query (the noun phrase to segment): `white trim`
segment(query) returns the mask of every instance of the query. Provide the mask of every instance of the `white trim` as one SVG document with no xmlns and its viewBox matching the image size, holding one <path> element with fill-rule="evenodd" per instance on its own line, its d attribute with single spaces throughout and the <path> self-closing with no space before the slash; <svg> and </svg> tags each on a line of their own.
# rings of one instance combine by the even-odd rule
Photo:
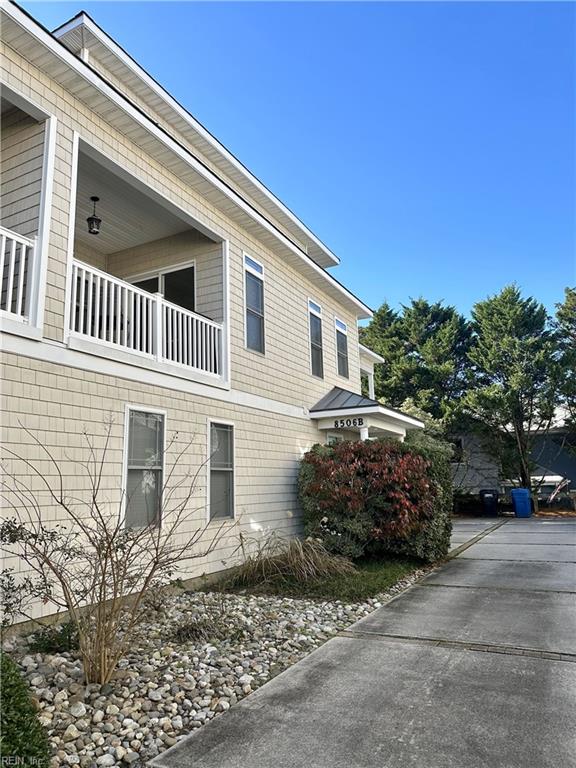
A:
<svg viewBox="0 0 576 768">
<path fill-rule="evenodd" d="M 226 389 L 226 384 L 220 375 L 183 365 L 173 361 L 159 360 L 147 353 L 119 347 L 112 343 L 106 341 L 94 339 L 71 331 L 68 338 L 68 348 L 106 359 L 107 358 L 140 368 L 151 369 L 155 371 L 184 379 L 198 382 L 213 387 Z"/>
<path fill-rule="evenodd" d="M 381 356 L 363 345 L 359 343 L 360 358 L 364 357 L 369 359 L 372 363 L 385 363 L 385 359 Z"/>
<path fill-rule="evenodd" d="M 247 215 L 256 222 L 340 293 L 361 312 L 357 317 L 370 318 L 373 313 L 367 306 L 336 281 L 333 277 L 315 262 L 261 214 L 255 210 L 211 171 L 194 158 L 188 151 L 169 135 L 164 133 L 153 120 L 141 112 L 103 80 L 80 59 L 64 48 L 60 42 L 35 23 L 33 28 L 30 20 L 17 6 L 10 4 L 2 4 L 2 10 L 16 23 L 28 31 L 58 58 L 126 114 L 208 182 Z"/>
<path fill-rule="evenodd" d="M 23 94 L 18 89 L 1 82 L 2 96 L 19 109 L 32 117 L 39 123 L 43 122 L 53 116 L 49 113 L 28 96 Z"/>
<path fill-rule="evenodd" d="M 110 359 L 108 352 L 106 358 L 69 348 L 65 345 L 45 338 L 41 343 L 28 339 L 5 334 L 2 338 L 2 348 L 3 352 L 48 362 L 98 374 L 111 376 L 167 390 L 182 392 L 192 395 L 291 418 L 309 420 L 310 416 L 306 408 L 293 405 L 239 390 L 225 389 L 178 377 L 172 371 L 162 372 L 151 369 L 149 365 L 139 367 L 133 364 Z"/>
<path fill-rule="evenodd" d="M 166 435 L 167 411 L 150 406 L 130 403 L 125 403 L 124 410 L 124 425 L 122 471 L 122 490 L 121 523 L 123 529 L 125 526 L 127 495 L 128 448 L 129 444 L 129 415 L 131 411 L 147 413 L 154 413 L 163 416 L 163 439 L 162 462 L 162 491 L 164 487 L 166 456 Z M 162 516 L 160 514 L 159 527 L 162 527 Z"/>
<path fill-rule="evenodd" d="M 70 322 L 72 291 L 72 281 L 74 254 L 75 232 L 75 217 L 77 197 L 78 164 L 79 160 L 79 134 L 74 130 L 72 142 L 72 159 L 68 221 L 68 232 L 65 293 L 63 338 L 66 343 L 70 336 Z"/>
<path fill-rule="evenodd" d="M 350 380 L 350 360 L 349 351 L 348 328 L 347 324 L 336 316 L 335 315 L 334 320 L 335 337 L 334 335 L 335 345 L 336 369 L 336 373 L 341 379 Z M 339 370 L 338 336 L 338 333 L 342 333 L 346 339 L 346 358 L 348 371 L 348 375 L 341 374 Z"/>
<path fill-rule="evenodd" d="M 394 411 L 388 409 L 383 406 L 380 405 L 376 406 L 361 406 L 336 410 L 329 410 L 310 412 L 310 419 L 317 420 L 344 417 L 354 418 L 360 416 L 384 416 L 392 420 L 395 420 L 403 424 L 408 424 L 416 428 L 424 428 L 425 426 L 423 422 L 407 415 Z"/>
<path fill-rule="evenodd" d="M 235 422 L 229 420 L 207 417 L 207 426 L 206 481 L 206 521 L 208 524 L 213 523 L 220 525 L 227 522 L 232 522 L 237 519 L 236 510 L 236 426 Z M 227 426 L 232 426 L 232 491 L 233 495 L 232 504 L 233 514 L 229 517 L 217 518 L 211 519 L 210 512 L 210 493 L 211 489 L 210 485 L 211 473 L 211 428 L 212 424 Z"/>
<path fill-rule="evenodd" d="M 131 284 L 156 277 L 158 278 L 158 293 L 165 297 L 164 287 L 162 278 L 166 274 L 179 271 L 193 267 L 194 271 L 194 312 L 196 312 L 197 304 L 197 275 L 196 260 L 192 259 L 184 262 L 173 264 L 167 267 L 150 270 L 146 272 L 137 274 L 122 278 L 119 278 Z"/>
<path fill-rule="evenodd" d="M 231 386 L 231 336 L 230 313 L 230 271 L 229 240 L 222 240 L 222 258 L 223 292 L 222 296 L 223 306 L 223 323 L 222 338 L 225 348 L 223 351 L 223 366 L 222 377 L 225 384 L 228 388 Z"/>
<path fill-rule="evenodd" d="M 25 318 L 19 319 L 16 315 L 0 310 L 0 332 L 5 333 L 12 334 L 25 337 L 30 339 L 39 340 L 42 338 L 42 331 L 36 327 L 27 322 Z"/>
<path fill-rule="evenodd" d="M 98 41 L 114 55 L 187 123 L 208 143 L 217 150 L 237 170 L 289 218 L 305 236 L 309 237 L 328 258 L 332 265 L 340 264 L 340 259 L 324 244 L 272 193 L 223 145 L 213 136 L 159 84 L 145 72 L 143 68 L 136 62 L 108 35 L 97 27 L 88 16 L 82 13 L 79 17 L 57 29 L 55 36 L 59 38 L 79 26 L 85 25 Z"/>
<path fill-rule="evenodd" d="M 265 269 L 263 264 L 246 252 L 242 250 L 242 257 L 243 271 L 242 275 L 243 291 L 243 305 L 244 309 L 243 313 L 244 331 L 244 347 L 247 351 L 264 357 L 266 353 L 266 301 L 265 278 Z M 248 346 L 247 329 L 248 329 L 247 316 L 248 309 L 247 304 L 246 277 L 246 273 L 248 273 L 262 282 L 262 311 L 263 331 L 263 350 L 254 349 Z M 263 271 L 259 272 L 246 263 L 246 258 L 259 266 Z"/>
<path fill-rule="evenodd" d="M 308 347 L 309 351 L 309 367 L 310 375 L 319 380 L 324 380 L 324 327 L 322 313 L 322 306 L 316 301 L 308 297 L 308 311 L 307 315 L 308 335 L 309 343 Z M 312 353 L 311 323 L 310 318 L 311 313 L 320 320 L 321 328 L 321 335 L 322 341 L 321 345 L 322 359 L 322 377 L 313 372 Z M 321 311 L 318 311 L 310 306 L 311 303 Z"/>
<path fill-rule="evenodd" d="M 31 308 L 35 306 L 34 315 L 34 325 L 42 330 L 43 329 L 49 242 L 52 214 L 52 206 L 57 128 L 57 118 L 51 115 L 45 123 L 44 152 L 43 156 L 41 193 L 39 209 L 39 218 L 38 237 L 35 252 L 37 263 L 35 271 L 35 284 L 31 293 L 34 303 Z"/>
<path fill-rule="evenodd" d="M 214 243 L 222 242 L 224 236 L 205 224 L 196 217 L 198 212 L 195 208 L 193 213 L 170 198 L 156 188 L 151 186 L 134 173 L 130 167 L 110 157 L 103 152 L 101 147 L 90 138 L 79 134 L 79 139 L 81 144 L 80 151 L 114 175 L 118 177 L 150 199 L 153 203 L 166 210 L 191 227 L 196 229 Z"/>
</svg>

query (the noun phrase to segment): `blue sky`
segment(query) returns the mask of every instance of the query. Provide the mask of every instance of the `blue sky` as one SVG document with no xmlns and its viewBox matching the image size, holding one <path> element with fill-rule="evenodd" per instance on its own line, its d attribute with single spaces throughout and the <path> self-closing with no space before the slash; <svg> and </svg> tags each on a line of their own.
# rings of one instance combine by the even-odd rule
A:
<svg viewBox="0 0 576 768">
<path fill-rule="evenodd" d="M 453 304 L 467 314 L 474 303 L 513 281 L 552 309 L 568 284 L 576 284 L 576 43 L 576 6 L 571 3 L 535 2 L 436 3 L 98 2 L 23 2 L 23 6 L 50 29 L 84 9 L 182 103 L 343 259 L 334 274 L 374 309 L 385 300 L 395 306 L 420 296 Z"/>
</svg>

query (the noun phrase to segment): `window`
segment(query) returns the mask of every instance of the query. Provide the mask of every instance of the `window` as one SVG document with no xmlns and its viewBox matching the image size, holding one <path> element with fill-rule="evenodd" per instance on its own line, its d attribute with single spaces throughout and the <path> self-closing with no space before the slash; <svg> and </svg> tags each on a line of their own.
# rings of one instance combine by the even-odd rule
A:
<svg viewBox="0 0 576 768">
<path fill-rule="evenodd" d="M 210 519 L 234 518 L 234 444 L 233 425 L 210 422 L 209 501 Z"/>
<path fill-rule="evenodd" d="M 129 408 L 127 412 L 126 476 L 125 481 L 126 504 L 125 509 L 125 524 L 127 528 L 159 524 L 163 478 L 164 452 L 164 414 Z"/>
<path fill-rule="evenodd" d="M 335 433 L 327 433 L 327 435 L 326 444 L 329 446 L 333 445 L 339 442 L 343 442 L 344 438 L 341 434 Z"/>
<path fill-rule="evenodd" d="M 323 379 L 323 352 L 321 307 L 310 299 L 308 303 L 309 311 L 310 343 L 311 349 L 311 371 L 313 375 Z"/>
<path fill-rule="evenodd" d="M 244 259 L 245 273 L 245 287 L 246 327 L 245 331 L 247 348 L 261 353 L 265 353 L 264 310 L 264 284 L 263 279 L 264 271 L 262 265 L 245 255 Z"/>
<path fill-rule="evenodd" d="M 195 268 L 193 264 L 186 267 L 163 271 L 145 278 L 132 281 L 133 285 L 151 293 L 161 292 L 166 300 L 191 311 L 195 311 Z"/>
<path fill-rule="evenodd" d="M 339 375 L 348 378 L 349 376 L 348 353 L 347 332 L 347 328 L 346 324 L 335 318 L 337 357 L 337 370 Z"/>
</svg>

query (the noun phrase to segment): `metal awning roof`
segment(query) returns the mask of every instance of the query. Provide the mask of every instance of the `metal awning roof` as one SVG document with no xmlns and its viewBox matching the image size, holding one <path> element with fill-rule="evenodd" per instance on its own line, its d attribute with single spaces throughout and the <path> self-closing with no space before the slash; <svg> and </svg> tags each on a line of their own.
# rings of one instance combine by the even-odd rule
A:
<svg viewBox="0 0 576 768">
<path fill-rule="evenodd" d="M 338 387 L 335 387 L 328 393 L 310 409 L 310 413 L 329 410 L 339 410 L 351 408 L 372 408 L 381 406 L 379 402 L 363 396 L 363 395 L 351 392 Z"/>
</svg>

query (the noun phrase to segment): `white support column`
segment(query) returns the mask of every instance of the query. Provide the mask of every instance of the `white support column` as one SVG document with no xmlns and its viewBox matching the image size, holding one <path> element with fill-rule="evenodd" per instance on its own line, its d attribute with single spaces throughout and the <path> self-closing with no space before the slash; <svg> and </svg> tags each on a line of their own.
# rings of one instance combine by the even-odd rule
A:
<svg viewBox="0 0 576 768">
<path fill-rule="evenodd" d="M 368 372 L 368 379 L 369 397 L 374 400 L 375 398 L 374 374 L 373 372 L 372 372 Z"/>
<path fill-rule="evenodd" d="M 224 384 L 230 387 L 230 379 L 231 375 L 230 366 L 230 273 L 229 244 L 228 240 L 222 240 L 222 279 L 223 283 L 222 288 L 223 308 L 222 319 L 223 323 L 222 342 L 222 377 Z"/>
<path fill-rule="evenodd" d="M 362 427 L 360 430 L 360 440 L 363 441 L 367 441 L 369 438 L 369 428 L 367 427 Z"/>
<path fill-rule="evenodd" d="M 43 157 L 41 196 L 40 201 L 38 235 L 34 251 L 34 277 L 30 292 L 31 306 L 31 323 L 39 329 L 43 328 L 46 284 L 49 238 L 52 210 L 52 199 L 54 176 L 57 124 L 57 118 L 51 115 L 45 122 L 44 152 Z"/>
</svg>

